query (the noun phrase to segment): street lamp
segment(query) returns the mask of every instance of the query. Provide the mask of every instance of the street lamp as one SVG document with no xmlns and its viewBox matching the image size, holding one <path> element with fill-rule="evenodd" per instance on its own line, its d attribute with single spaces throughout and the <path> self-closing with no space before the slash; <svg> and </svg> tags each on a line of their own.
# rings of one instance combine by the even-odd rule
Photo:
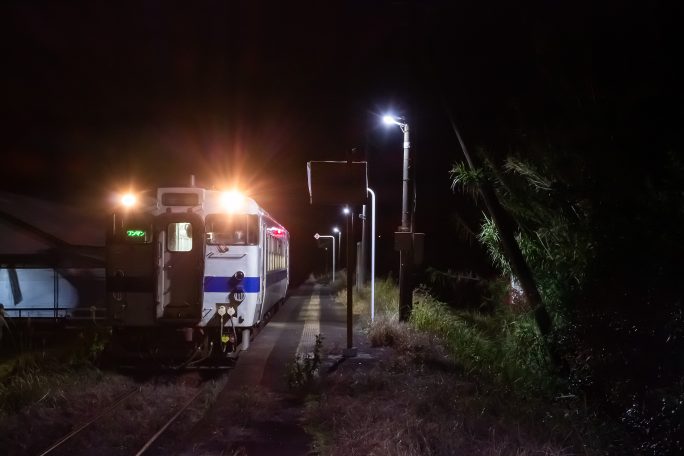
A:
<svg viewBox="0 0 684 456">
<path fill-rule="evenodd" d="M 338 249 L 340 252 L 341 254 L 341 235 L 342 231 L 337 227 L 332 227 L 333 233 L 334 233 L 338 235 Z"/>
<path fill-rule="evenodd" d="M 409 152 L 410 148 L 409 133 L 409 123 L 403 122 L 403 118 L 399 118 L 389 115 L 385 115 L 383 118 L 383 122 L 387 125 L 398 125 L 403 133 L 404 137 L 403 146 L 404 155 L 403 156 L 403 174 L 402 197 L 402 218 L 400 231 L 410 231 L 409 222 L 409 204 L 408 200 L 409 194 L 408 188 L 409 184 Z"/>
<path fill-rule="evenodd" d="M 409 125 L 403 119 L 389 115 L 384 115 L 383 122 L 387 125 L 398 125 L 403 133 L 403 174 L 402 197 L 402 212 L 401 225 L 398 231 L 408 233 L 409 237 L 412 237 L 409 216 L 409 153 L 410 149 L 409 132 Z M 410 316 L 412 305 L 412 288 L 410 282 L 412 256 L 412 238 L 409 248 L 404 247 L 400 249 L 400 261 L 399 284 L 400 291 L 399 304 L 399 317 L 401 321 L 406 321 Z"/>
<path fill-rule="evenodd" d="M 351 210 L 349 206 L 344 206 L 342 209 L 342 213 L 344 214 L 347 219 L 346 221 L 347 225 L 347 235 L 348 235 L 353 232 L 352 227 L 354 226 L 349 222 L 354 220 L 350 218 Z M 351 265 L 347 264 L 345 265 L 347 268 L 347 272 L 349 273 L 350 266 Z M 349 261 L 349 252 L 347 252 L 346 259 L 347 257 L 347 261 Z M 340 247 L 340 258 L 342 258 L 342 251 Z M 340 233 L 340 246 L 341 244 L 341 231 Z"/>
<path fill-rule="evenodd" d="M 334 284 L 335 278 L 335 266 L 336 262 L 335 261 L 335 239 L 333 235 L 321 235 L 317 233 L 313 236 L 317 240 L 321 238 L 331 238 L 332 240 L 332 281 Z"/>
</svg>

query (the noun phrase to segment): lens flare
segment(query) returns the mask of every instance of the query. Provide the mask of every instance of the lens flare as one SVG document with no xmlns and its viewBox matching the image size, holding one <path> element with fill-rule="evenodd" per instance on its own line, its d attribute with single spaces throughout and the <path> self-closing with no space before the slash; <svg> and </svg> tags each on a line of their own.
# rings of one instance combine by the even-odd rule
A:
<svg viewBox="0 0 684 456">
<path fill-rule="evenodd" d="M 128 207 L 132 207 L 136 204 L 137 200 L 136 196 L 130 193 L 129 193 L 122 195 L 122 196 L 120 201 L 123 206 Z"/>
<path fill-rule="evenodd" d="M 232 190 L 221 193 L 221 203 L 226 210 L 230 212 L 233 212 L 241 209 L 244 203 L 244 197 L 239 191 Z"/>
</svg>

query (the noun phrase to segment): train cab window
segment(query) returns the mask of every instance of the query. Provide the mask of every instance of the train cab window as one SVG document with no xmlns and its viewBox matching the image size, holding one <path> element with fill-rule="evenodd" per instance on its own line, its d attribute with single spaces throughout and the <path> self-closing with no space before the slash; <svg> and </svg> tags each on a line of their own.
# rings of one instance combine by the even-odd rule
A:
<svg viewBox="0 0 684 456">
<path fill-rule="evenodd" d="M 258 216 L 254 214 L 211 214 L 206 217 L 205 227 L 207 238 L 207 243 L 211 245 L 258 245 L 259 239 L 259 229 Z"/>
<path fill-rule="evenodd" d="M 172 252 L 186 252 L 192 250 L 192 225 L 189 223 L 170 223 L 167 228 L 167 249 Z"/>
</svg>

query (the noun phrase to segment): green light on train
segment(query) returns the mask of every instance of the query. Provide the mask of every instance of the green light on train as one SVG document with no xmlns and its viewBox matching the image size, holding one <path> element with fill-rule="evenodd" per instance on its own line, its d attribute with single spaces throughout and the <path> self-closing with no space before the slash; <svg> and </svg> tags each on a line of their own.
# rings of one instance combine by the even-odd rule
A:
<svg viewBox="0 0 684 456">
<path fill-rule="evenodd" d="M 127 230 L 126 235 L 130 238 L 144 238 L 146 234 L 147 233 L 143 230 Z"/>
</svg>

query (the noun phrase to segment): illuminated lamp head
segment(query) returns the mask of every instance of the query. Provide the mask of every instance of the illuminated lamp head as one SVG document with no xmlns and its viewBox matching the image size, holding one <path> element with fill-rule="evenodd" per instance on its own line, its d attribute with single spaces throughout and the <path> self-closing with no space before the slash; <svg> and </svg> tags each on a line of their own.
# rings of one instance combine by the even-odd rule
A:
<svg viewBox="0 0 684 456">
<path fill-rule="evenodd" d="M 243 195 L 237 191 L 234 190 L 232 191 L 223 192 L 220 197 L 221 204 L 226 211 L 230 212 L 234 212 L 242 208 L 245 199 Z"/>
<path fill-rule="evenodd" d="M 393 116 L 389 115 L 384 115 L 382 119 L 384 124 L 388 125 L 391 125 L 396 123 L 396 119 Z"/>
<path fill-rule="evenodd" d="M 129 208 L 133 207 L 137 202 L 137 200 L 136 196 L 131 193 L 127 193 L 127 194 L 122 195 L 120 199 L 120 202 L 124 207 Z"/>
</svg>

